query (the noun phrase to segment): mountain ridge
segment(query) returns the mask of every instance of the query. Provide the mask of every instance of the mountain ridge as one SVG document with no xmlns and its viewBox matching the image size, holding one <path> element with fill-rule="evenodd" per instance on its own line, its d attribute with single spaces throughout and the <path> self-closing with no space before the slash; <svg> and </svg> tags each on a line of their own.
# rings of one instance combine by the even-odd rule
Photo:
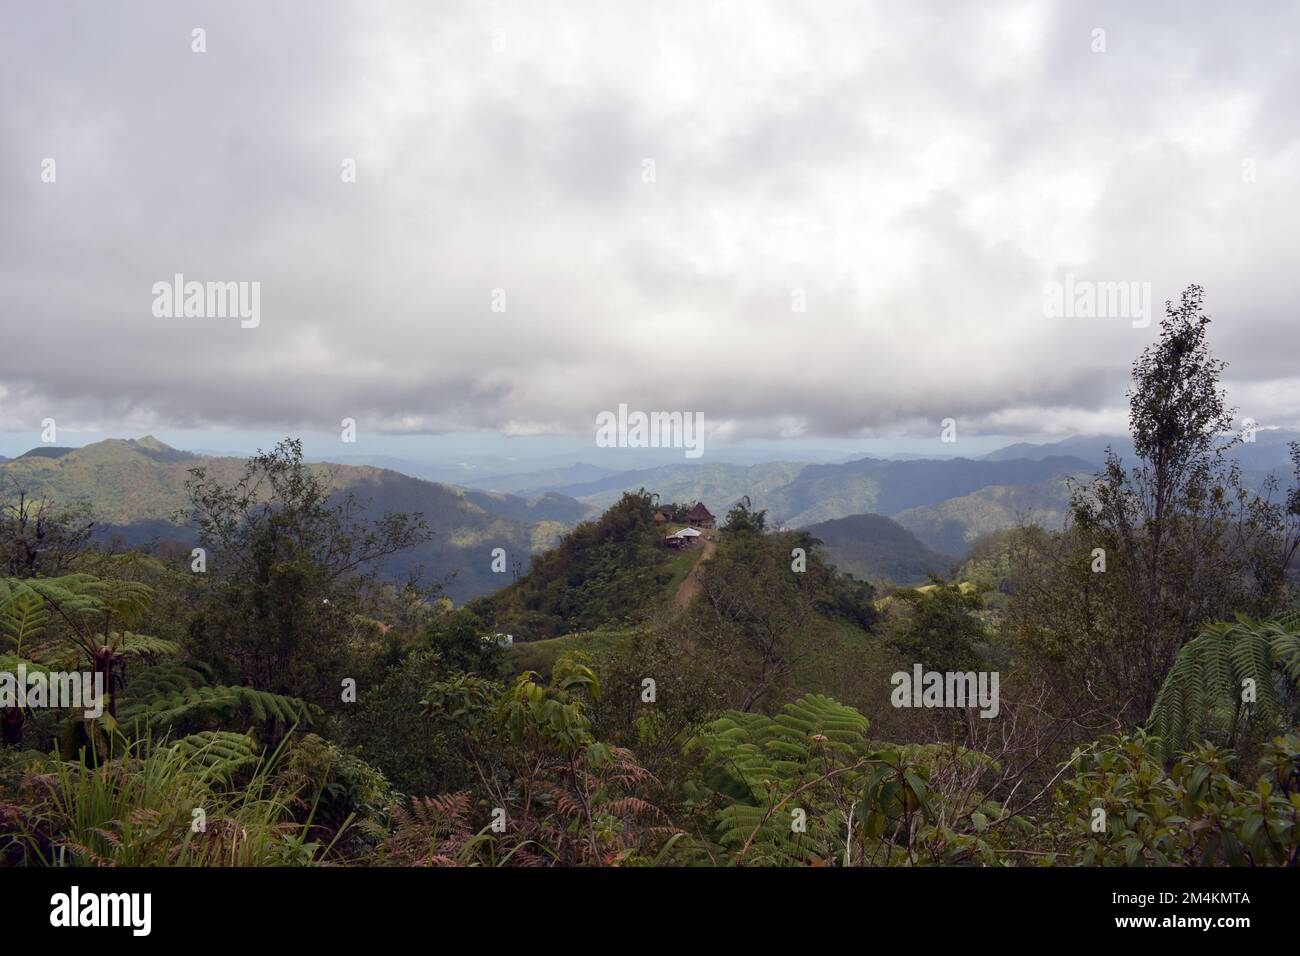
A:
<svg viewBox="0 0 1300 956">
<path fill-rule="evenodd" d="M 446 587 L 447 595 L 460 602 L 489 592 L 502 585 L 502 575 L 491 570 L 491 552 L 498 546 L 526 566 L 533 553 L 553 545 L 565 530 L 588 514 L 589 507 L 569 497 L 551 493 L 532 500 L 428 481 L 372 466 L 314 462 L 307 467 L 325 476 L 334 494 L 353 493 L 372 517 L 387 511 L 422 512 L 435 536 L 430 543 L 386 562 L 384 576 L 396 581 L 420 567 L 438 580 L 454 575 Z M 56 455 L 27 455 L 0 463 L 6 487 L 69 505 L 86 504 L 91 507 L 100 540 L 114 538 L 128 546 L 160 541 L 193 544 L 194 532 L 173 518 L 188 505 L 185 483 L 189 469 L 202 464 L 215 479 L 228 484 L 239 480 L 245 464 L 244 459 L 202 456 L 173 448 L 149 435 L 144 439 L 106 439 Z"/>
</svg>

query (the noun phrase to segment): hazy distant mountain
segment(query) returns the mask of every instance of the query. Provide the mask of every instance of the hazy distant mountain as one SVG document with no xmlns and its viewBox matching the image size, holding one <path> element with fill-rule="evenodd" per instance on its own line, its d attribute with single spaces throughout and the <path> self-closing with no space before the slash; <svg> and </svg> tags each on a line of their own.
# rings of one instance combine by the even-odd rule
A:
<svg viewBox="0 0 1300 956">
<path fill-rule="evenodd" d="M 765 507 L 764 502 L 771 493 L 793 480 L 808 464 L 798 462 L 770 462 L 756 465 L 744 465 L 721 463 L 681 464 L 636 471 L 620 472 L 592 482 L 564 487 L 564 493 L 602 510 L 617 501 L 624 491 L 642 488 L 658 493 L 662 502 L 683 502 L 704 501 L 713 513 L 720 517 L 743 496 L 748 495 L 756 507 Z"/>
<path fill-rule="evenodd" d="M 600 511 L 614 503 L 624 491 L 645 487 L 666 502 L 702 501 L 720 518 L 741 496 L 749 496 L 754 507 L 768 510 L 772 525 L 800 527 L 861 514 L 889 515 L 958 498 L 992 485 L 1033 485 L 1060 474 L 1094 471 L 1088 462 L 1074 457 L 1051 457 L 1040 460 L 978 461 L 967 459 L 896 459 L 862 458 L 835 464 L 776 462 L 748 466 L 720 463 L 675 465 L 612 474 L 591 482 L 564 486 L 564 493 Z M 966 535 L 951 528 L 938 538 L 950 544 Z M 972 509 L 972 520 L 981 526 L 988 522 L 974 514 L 988 509 Z"/>
<path fill-rule="evenodd" d="M 76 449 L 71 447 L 55 446 L 39 446 L 29 450 L 18 458 L 59 458 Z"/>
<path fill-rule="evenodd" d="M 1038 444 L 1034 443 L 1015 443 L 983 456 L 983 461 L 1003 461 L 1015 459 L 1040 460 L 1056 456 L 1070 456 L 1081 459 L 1098 468 L 1104 463 L 1106 447 L 1111 447 L 1126 460 L 1133 457 L 1132 439 L 1127 435 L 1115 436 L 1075 436 L 1056 442 Z"/>
<path fill-rule="evenodd" d="M 388 560 L 384 574 L 396 580 L 421 565 L 432 580 L 456 573 L 447 593 L 459 602 L 500 587 L 509 576 L 491 572 L 491 549 L 504 547 L 511 565 L 518 559 L 526 569 L 532 552 L 552 546 L 560 535 L 589 512 L 588 506 L 562 495 L 549 494 L 533 500 L 425 481 L 389 470 L 357 465 L 318 463 L 310 467 L 326 475 L 337 492 L 351 491 L 373 516 L 388 511 L 422 512 L 436 537 L 421 549 Z M 0 464 L 0 477 L 7 492 L 16 488 L 63 503 L 86 502 L 91 505 L 102 536 L 116 536 L 129 546 L 171 540 L 189 544 L 193 533 L 171 521 L 175 512 L 187 505 L 185 486 L 188 469 L 203 464 L 212 476 L 229 483 L 238 479 L 244 462 L 236 458 L 207 458 L 171 448 L 151 437 L 139 440 L 112 439 L 69 450 L 40 449 Z"/>
<path fill-rule="evenodd" d="M 489 513 L 525 523 L 548 522 L 557 522 L 567 525 L 572 525 L 593 515 L 594 508 L 569 496 L 549 491 L 532 499 L 515 495 L 464 488 L 458 490 L 468 500 Z"/>
<path fill-rule="evenodd" d="M 1282 429 L 1261 429 L 1254 433 L 1253 441 L 1243 441 L 1232 448 L 1231 454 L 1242 466 L 1243 471 L 1254 477 L 1267 472 L 1272 472 L 1282 476 L 1289 476 L 1293 473 L 1289 444 L 1300 440 L 1300 432 Z"/>
<path fill-rule="evenodd" d="M 1087 462 L 1073 457 L 1050 457 L 1042 460 L 976 461 L 965 459 L 902 461 L 866 459 L 839 465 L 808 465 L 793 481 L 757 501 L 776 519 L 789 526 L 799 527 L 852 514 L 875 513 L 890 516 L 911 508 L 934 504 L 993 485 L 1033 484 L 1061 474 L 1093 470 Z"/>
<path fill-rule="evenodd" d="M 910 508 L 895 515 L 895 520 L 927 546 L 944 554 L 962 558 L 979 535 L 1025 523 L 1035 523 L 1053 530 L 1064 526 L 1069 498 L 1068 475 L 1057 475 L 1042 482 L 1022 485 L 992 485 L 968 494 L 933 504 Z M 1085 478 L 1092 472 L 1080 471 L 1075 477 Z"/>
<path fill-rule="evenodd" d="M 1070 456 L 1081 459 L 1098 468 L 1104 463 L 1106 447 L 1110 447 L 1129 465 L 1133 465 L 1135 457 L 1132 440 L 1128 435 L 1115 436 L 1076 436 L 1056 442 L 1040 444 L 1018 443 L 997 450 L 983 457 L 983 461 L 1002 461 L 1014 459 L 1040 460 L 1054 456 Z M 1289 443 L 1300 440 L 1300 432 L 1281 429 L 1258 429 L 1253 436 L 1253 440 L 1240 442 L 1230 450 L 1230 456 L 1240 463 L 1243 470 L 1253 476 L 1281 469 L 1289 471 Z"/>
<path fill-rule="evenodd" d="M 955 559 L 928 548 L 911 532 L 895 521 L 878 514 L 859 514 L 807 526 L 804 530 L 823 541 L 826 558 L 840 570 L 872 582 L 899 585 L 924 584 L 931 573 L 943 575 L 950 572 Z"/>
<path fill-rule="evenodd" d="M 555 491 L 563 491 L 567 495 L 569 487 L 594 482 L 618 474 L 616 470 L 581 462 L 566 467 L 545 469 L 536 471 L 474 478 L 465 482 L 468 486 L 491 491 L 521 494 L 538 494 Z"/>
</svg>

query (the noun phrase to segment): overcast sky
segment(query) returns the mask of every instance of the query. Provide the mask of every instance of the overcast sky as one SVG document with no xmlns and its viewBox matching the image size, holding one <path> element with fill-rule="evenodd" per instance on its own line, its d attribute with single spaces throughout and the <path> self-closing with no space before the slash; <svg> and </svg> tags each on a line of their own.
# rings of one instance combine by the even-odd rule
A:
<svg viewBox="0 0 1300 956">
<path fill-rule="evenodd" d="M 761 3 L 312 3 L 15 3 L 4 6 L 0 51 L 0 426 L 13 446 L 33 445 L 46 417 L 68 433 L 330 431 L 351 416 L 363 437 L 482 429 L 493 434 L 591 436 L 596 413 L 617 408 L 703 412 L 712 441 L 936 434 L 949 416 L 963 435 L 1039 436 L 1122 431 L 1129 363 L 1155 336 L 1163 302 L 1194 281 L 1205 287 L 1215 353 L 1229 361 L 1230 399 L 1263 425 L 1300 426 L 1300 241 L 1299 6 L 1293 3 Z M 194 281 L 260 282 L 260 325 L 242 329 L 238 319 L 155 317 L 152 286 L 179 273 Z M 1156 316 L 1148 329 L 1121 318 L 1053 318 L 1044 314 L 1045 283 L 1081 281 L 1150 282 Z"/>
</svg>

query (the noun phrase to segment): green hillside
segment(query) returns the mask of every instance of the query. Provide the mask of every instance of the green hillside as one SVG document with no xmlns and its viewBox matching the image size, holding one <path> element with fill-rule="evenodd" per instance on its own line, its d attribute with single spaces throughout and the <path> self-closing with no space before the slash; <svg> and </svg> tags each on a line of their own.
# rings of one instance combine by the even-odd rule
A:
<svg viewBox="0 0 1300 956">
<path fill-rule="evenodd" d="M 324 475 L 337 494 L 351 492 L 369 517 L 389 511 L 422 513 L 436 536 L 427 544 L 387 559 L 382 572 L 387 579 L 400 580 L 420 568 L 428 580 L 450 579 L 445 591 L 456 601 L 465 601 L 501 587 L 517 559 L 525 569 L 533 552 L 550 548 L 569 527 L 588 512 L 588 507 L 566 496 L 552 493 L 533 500 L 424 481 L 381 468 L 323 463 L 309 466 L 313 472 Z M 245 465 L 242 459 L 205 457 L 174 449 L 152 437 L 135 440 L 110 439 L 75 449 L 42 449 L 0 464 L 0 478 L 6 489 L 67 504 L 89 504 L 101 537 L 130 546 L 146 546 L 159 541 L 191 542 L 192 534 L 173 520 L 187 505 L 186 481 L 190 469 L 202 465 L 211 476 L 224 482 L 236 482 Z M 492 571 L 492 552 L 496 547 L 506 550 L 507 572 Z"/>
<path fill-rule="evenodd" d="M 475 602 L 471 608 L 497 631 L 514 634 L 516 639 L 530 641 L 555 638 L 569 633 L 622 624 L 641 614 L 650 603 L 663 598 L 670 583 L 679 577 L 678 555 L 661 546 L 663 528 L 653 522 L 654 500 L 648 493 L 630 491 L 597 520 L 583 522 L 566 534 L 555 548 L 536 557 L 527 575 L 494 594 Z"/>
<path fill-rule="evenodd" d="M 896 522 L 911 532 L 926 546 L 946 555 L 962 558 L 979 536 L 1025 523 L 1034 523 L 1052 531 L 1064 525 L 1069 500 L 1068 475 L 1060 475 L 1039 483 L 1027 485 L 995 485 L 935 504 L 908 509 L 895 515 Z"/>
<path fill-rule="evenodd" d="M 881 515 L 863 514 L 828 521 L 809 526 L 804 530 L 823 542 L 823 552 L 827 560 L 839 570 L 879 585 L 909 585 L 925 583 L 931 574 L 942 574 L 948 571 L 953 562 L 951 558 L 928 548 L 911 532 L 895 521 Z"/>
<path fill-rule="evenodd" d="M 912 508 L 934 505 L 952 498 L 965 496 L 991 485 L 1034 485 L 1058 475 L 1091 470 L 1084 461 L 1067 457 L 1051 457 L 1040 460 L 976 461 L 965 459 L 890 461 L 867 458 L 842 464 L 810 465 L 801 470 L 795 480 L 767 495 L 754 497 L 756 505 L 764 507 L 785 525 L 800 527 L 853 514 L 872 513 L 893 516 Z"/>
</svg>

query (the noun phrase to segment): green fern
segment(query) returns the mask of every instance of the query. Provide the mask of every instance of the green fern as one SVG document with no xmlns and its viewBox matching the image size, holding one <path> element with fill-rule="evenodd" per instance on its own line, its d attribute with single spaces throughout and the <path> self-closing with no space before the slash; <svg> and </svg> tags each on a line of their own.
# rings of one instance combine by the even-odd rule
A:
<svg viewBox="0 0 1300 956">
<path fill-rule="evenodd" d="M 208 730 L 188 735 L 173 743 L 170 748 L 187 758 L 188 767 L 200 767 L 199 777 L 209 780 L 215 778 L 228 782 L 242 769 L 256 765 L 262 760 L 262 750 L 249 735 L 225 731 Z"/>
<path fill-rule="evenodd" d="M 760 859 L 812 861 L 830 834 L 816 831 L 842 826 L 842 813 L 807 813 L 808 834 L 791 827 L 791 811 L 810 807 L 813 802 L 832 798 L 825 792 L 801 794 L 798 802 L 778 807 L 780 801 L 834 767 L 845 768 L 871 753 L 866 717 L 824 695 L 809 694 L 789 704 L 775 717 L 729 710 L 688 746 L 688 750 L 706 755 L 705 790 L 696 796 L 725 803 L 715 818 L 715 835 L 720 845 L 735 851 L 752 837 Z M 843 773 L 837 789 L 851 790 L 861 773 Z"/>
<path fill-rule="evenodd" d="M 22 655 L 26 649 L 25 645 L 29 645 L 40 639 L 50 624 L 52 613 L 50 604 L 35 590 L 8 579 L 0 579 L 0 644 L 10 647 L 17 655 Z"/>
<path fill-rule="evenodd" d="M 213 681 L 213 670 L 208 664 L 196 661 L 180 660 L 161 663 L 143 670 L 133 676 L 126 691 L 132 699 L 140 701 L 155 699 L 192 688 L 210 685 Z"/>
<path fill-rule="evenodd" d="M 1161 687 L 1145 728 L 1159 738 L 1154 749 L 1166 758 L 1207 739 L 1231 739 L 1241 727 L 1242 719 L 1270 724 L 1280 721 L 1300 689 L 1300 614 L 1292 614 L 1276 620 L 1259 622 L 1240 616 L 1236 621 L 1211 624 L 1181 649 Z M 1242 702 L 1247 680 L 1253 682 L 1255 702 Z"/>
<path fill-rule="evenodd" d="M 84 573 L 46 579 L 0 579 L 0 639 L 13 646 L 13 652 L 38 659 L 54 667 L 70 668 L 95 662 L 101 666 L 106 658 L 141 657 L 152 658 L 180 653 L 176 642 L 130 632 L 126 627 L 140 623 L 153 601 L 153 589 L 138 582 L 101 579 Z"/>
<path fill-rule="evenodd" d="M 207 665 L 193 662 L 168 662 L 144 670 L 129 683 L 119 699 L 118 724 L 136 737 L 148 733 L 165 733 L 181 728 L 190 729 L 237 726 L 241 728 L 304 725 L 312 723 L 312 706 L 299 699 L 242 686 L 209 685 L 213 673 Z"/>
</svg>

